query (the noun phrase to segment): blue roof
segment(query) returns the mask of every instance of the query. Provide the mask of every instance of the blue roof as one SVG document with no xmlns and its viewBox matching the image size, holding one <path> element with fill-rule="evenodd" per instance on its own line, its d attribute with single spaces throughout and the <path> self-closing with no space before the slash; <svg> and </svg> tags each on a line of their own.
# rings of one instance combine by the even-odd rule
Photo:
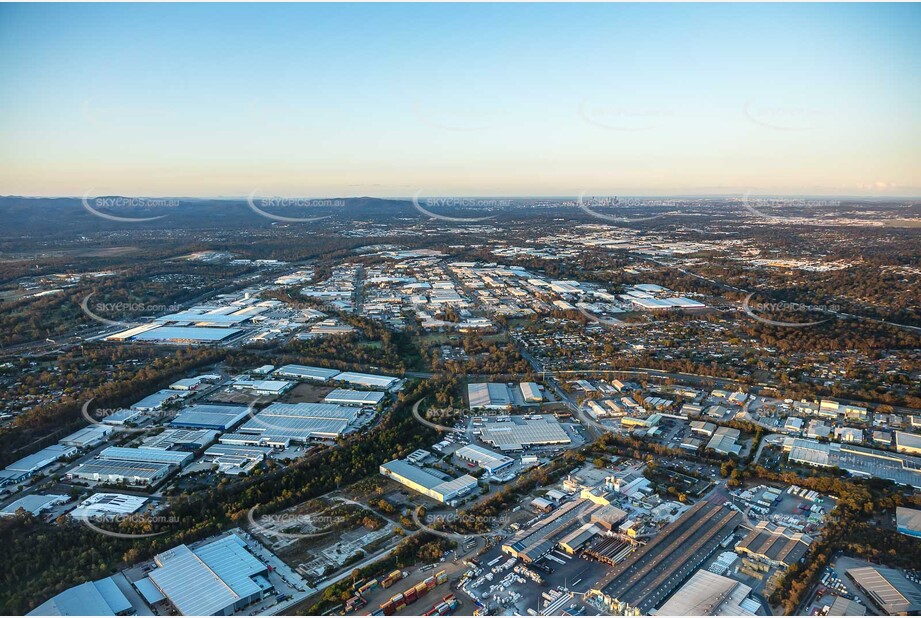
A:
<svg viewBox="0 0 921 618">
<path fill-rule="evenodd" d="M 60 593 L 36 608 L 27 615 L 32 616 L 66 616 L 73 615 L 96 616 L 112 616 L 128 610 L 133 606 L 117 586 L 113 579 L 109 578 L 81 584 L 68 589 Z"/>
</svg>

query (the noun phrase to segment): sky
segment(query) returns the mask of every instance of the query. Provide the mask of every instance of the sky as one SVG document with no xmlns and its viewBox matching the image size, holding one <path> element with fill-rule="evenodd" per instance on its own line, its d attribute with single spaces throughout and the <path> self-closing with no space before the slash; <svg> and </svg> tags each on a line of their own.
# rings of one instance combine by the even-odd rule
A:
<svg viewBox="0 0 921 618">
<path fill-rule="evenodd" d="M 871 4 L 3 4 L 0 15 L 0 195 L 68 196 L 91 195 L 238 197 L 252 194 L 313 197 L 498 196 L 656 195 L 739 195 L 744 194 L 921 196 L 921 4 Z"/>
</svg>

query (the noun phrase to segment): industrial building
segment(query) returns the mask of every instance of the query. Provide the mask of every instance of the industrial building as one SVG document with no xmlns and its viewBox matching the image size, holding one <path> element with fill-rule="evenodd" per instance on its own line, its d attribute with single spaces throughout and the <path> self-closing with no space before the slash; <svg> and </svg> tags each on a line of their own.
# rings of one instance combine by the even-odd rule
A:
<svg viewBox="0 0 921 618">
<path fill-rule="evenodd" d="M 237 405 L 211 404 L 195 404 L 180 411 L 174 419 L 168 424 L 172 427 L 225 431 L 234 427 L 247 417 L 250 408 Z"/>
<path fill-rule="evenodd" d="M 552 513 L 533 524 L 517 532 L 503 543 L 501 550 L 505 553 L 526 563 L 536 562 L 555 548 L 561 541 L 568 540 L 573 546 L 580 548 L 600 531 L 589 519 L 592 513 L 604 508 L 587 500 L 578 500 L 565 503 L 557 508 Z M 592 524 L 576 535 L 572 533 L 578 530 L 586 523 Z"/>
<path fill-rule="evenodd" d="M 921 538 L 921 510 L 904 507 L 896 507 L 896 519 L 897 529 L 899 533 L 918 538 Z"/>
<path fill-rule="evenodd" d="M 149 500 L 144 497 L 124 494 L 110 493 L 96 493 L 80 503 L 70 514 L 73 519 L 111 518 L 120 517 L 135 513 L 142 509 Z"/>
<path fill-rule="evenodd" d="M 136 447 L 121 447 L 113 446 L 105 449 L 100 452 L 98 459 L 110 461 L 148 463 L 161 464 L 179 467 L 184 466 L 192 460 L 194 456 L 191 452 L 171 451 L 156 448 Z"/>
<path fill-rule="evenodd" d="M 59 444 L 73 447 L 81 449 L 89 448 L 103 442 L 114 429 L 109 426 L 98 424 L 91 424 L 59 440 Z"/>
<path fill-rule="evenodd" d="M 333 440 L 345 434 L 362 413 L 353 407 L 322 403 L 300 403 L 296 404 L 274 403 L 264 409 L 240 427 L 236 436 L 251 435 L 252 439 L 248 444 L 256 445 L 265 444 L 285 446 L 290 442 L 306 443 L 312 440 Z"/>
<path fill-rule="evenodd" d="M 738 442 L 741 432 L 737 429 L 726 427 L 719 427 L 713 433 L 711 438 L 706 447 L 722 454 L 727 455 L 731 454 L 740 455 L 742 446 Z"/>
<path fill-rule="evenodd" d="M 200 429 L 187 429 L 176 428 L 172 429 L 166 429 L 154 436 L 149 437 L 143 440 L 142 445 L 145 448 L 166 450 L 170 449 L 188 451 L 195 451 L 215 441 L 219 434 L 218 430 Z"/>
<path fill-rule="evenodd" d="M 32 494 L 21 497 L 0 510 L 0 516 L 5 517 L 15 516 L 20 509 L 21 509 L 34 516 L 37 516 L 54 506 L 68 501 L 69 497 L 65 495 L 57 495 L 51 494 L 47 495 L 35 494 Z"/>
<path fill-rule="evenodd" d="M 386 395 L 384 392 L 376 391 L 363 391 L 341 388 L 337 388 L 329 393 L 323 400 L 324 403 L 335 404 L 350 406 L 365 406 L 376 407 L 382 402 Z"/>
<path fill-rule="evenodd" d="M 398 482 L 405 486 L 442 503 L 451 503 L 475 490 L 478 486 L 477 479 L 467 474 L 455 479 L 443 478 L 430 471 L 417 467 L 405 460 L 393 460 L 380 466 L 380 474 Z"/>
<path fill-rule="evenodd" d="M 188 396 L 190 393 L 186 391 L 180 391 L 168 389 L 162 389 L 131 405 L 131 408 L 140 412 L 152 412 L 160 410 L 166 405 L 178 399 Z"/>
<path fill-rule="evenodd" d="M 650 541 L 619 564 L 597 584 L 597 590 L 593 590 L 593 594 L 598 596 L 610 610 L 623 614 L 635 612 L 647 614 L 660 604 L 712 554 L 720 544 L 729 538 L 742 519 L 742 514 L 708 502 L 700 502 L 692 507 L 677 520 L 663 529 Z"/>
<path fill-rule="evenodd" d="M 32 476 L 42 469 L 63 459 L 74 456 L 78 453 L 78 448 L 59 444 L 54 444 L 8 465 L 0 476 L 0 485 L 10 483 L 20 482 Z"/>
<path fill-rule="evenodd" d="M 217 465 L 219 472 L 230 475 L 244 474 L 249 472 L 266 458 L 272 449 L 267 447 L 253 446 L 243 446 L 224 444 L 216 444 L 209 447 L 204 454 L 204 460 Z"/>
<path fill-rule="evenodd" d="M 491 475 L 512 466 L 514 462 L 512 458 L 499 454 L 482 447 L 475 445 L 466 445 L 456 451 L 455 456 L 462 460 L 471 462 L 482 468 Z"/>
<path fill-rule="evenodd" d="M 334 376 L 332 380 L 336 382 L 341 382 L 355 386 L 370 388 L 381 388 L 388 391 L 398 386 L 402 382 L 399 378 L 388 376 L 370 374 L 354 372 L 343 372 Z"/>
<path fill-rule="evenodd" d="M 668 616 L 754 616 L 761 606 L 759 602 L 749 597 L 752 591 L 751 587 L 725 576 L 701 569 L 694 574 L 688 582 L 675 592 L 653 615 Z"/>
<path fill-rule="evenodd" d="M 273 589 L 267 578 L 268 566 L 254 556 L 247 548 L 247 543 L 234 533 L 194 549 L 181 545 L 157 555 L 154 560 L 157 567 L 149 572 L 147 577 L 138 583 L 148 580 L 169 604 L 183 615 L 213 616 L 217 615 L 224 616 L 233 614 L 263 598 Z M 146 588 L 140 584 L 139 589 Z"/>
<path fill-rule="evenodd" d="M 228 342 L 246 331 L 237 328 L 178 326 L 164 326 L 156 325 L 151 328 L 149 324 L 144 326 L 131 329 L 106 337 L 106 340 L 133 341 L 141 342 L 171 344 L 212 344 Z"/>
<path fill-rule="evenodd" d="M 320 382 L 326 382 L 341 373 L 339 370 L 318 367 L 290 364 L 277 368 L 273 374 L 275 376 L 300 380 L 306 380 Z"/>
<path fill-rule="evenodd" d="M 70 588 L 56 595 L 27 614 L 29 616 L 65 616 L 72 615 L 95 616 L 112 616 L 133 614 L 134 610 L 130 602 L 111 577 L 84 583 Z"/>
<path fill-rule="evenodd" d="M 800 438 L 785 438 L 783 448 L 788 453 L 790 461 L 821 467 L 838 467 L 854 475 L 882 478 L 921 489 L 921 458 L 901 453 L 897 453 L 848 444 L 826 443 Z"/>
<path fill-rule="evenodd" d="M 231 386 L 232 389 L 268 396 L 280 396 L 292 388 L 295 384 L 294 382 L 281 380 L 251 380 L 242 378 L 234 380 Z"/>
<path fill-rule="evenodd" d="M 66 478 L 116 484 L 124 483 L 129 485 L 144 486 L 152 484 L 166 476 L 174 467 L 170 465 L 150 462 L 135 462 L 97 459 L 80 465 L 66 473 Z"/>
<path fill-rule="evenodd" d="M 537 404 L 544 400 L 538 384 L 531 382 L 526 382 L 516 385 L 501 383 L 474 383 L 468 384 L 468 400 L 470 409 L 505 410 L 517 407 Z"/>
<path fill-rule="evenodd" d="M 899 431 L 895 431 L 895 440 L 896 450 L 900 453 L 904 453 L 912 455 L 921 455 L 921 435 Z"/>
<path fill-rule="evenodd" d="M 736 552 L 779 568 L 788 568 L 799 561 L 804 557 L 813 541 L 811 537 L 802 533 L 764 521 L 759 521 L 746 537 L 735 546 Z"/>
<path fill-rule="evenodd" d="M 498 417 L 494 419 L 482 419 L 481 426 L 477 426 L 477 422 L 474 418 L 474 434 L 479 436 L 482 441 L 504 451 L 518 451 L 535 446 L 554 445 L 571 445 L 571 440 L 565 430 L 552 415 L 533 415 L 523 417 Z"/>
<path fill-rule="evenodd" d="M 900 571 L 891 568 L 875 567 L 861 567 L 847 570 L 847 575 L 852 579 L 859 589 L 865 592 L 878 609 L 887 615 L 915 615 L 921 612 L 921 588 L 907 579 Z"/>
</svg>

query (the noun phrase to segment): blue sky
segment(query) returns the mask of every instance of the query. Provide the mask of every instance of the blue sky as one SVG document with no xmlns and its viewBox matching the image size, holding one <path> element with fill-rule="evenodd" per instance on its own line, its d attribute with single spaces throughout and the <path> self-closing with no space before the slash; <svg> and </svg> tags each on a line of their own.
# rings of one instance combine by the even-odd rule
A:
<svg viewBox="0 0 921 618">
<path fill-rule="evenodd" d="M 0 194 L 55 195 L 109 194 L 215 196 L 268 195 L 338 196 L 361 195 L 577 195 L 581 193 L 634 195 L 771 193 L 857 195 L 918 195 L 921 191 L 919 39 L 921 6 L 876 4 L 592 4 L 146 5 L 6 5 L 0 7 Z"/>
</svg>

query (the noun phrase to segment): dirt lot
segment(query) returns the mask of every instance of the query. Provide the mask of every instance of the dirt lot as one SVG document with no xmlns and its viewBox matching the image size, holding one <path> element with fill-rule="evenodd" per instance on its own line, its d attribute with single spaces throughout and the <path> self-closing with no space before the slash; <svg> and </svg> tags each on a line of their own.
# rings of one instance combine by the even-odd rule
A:
<svg viewBox="0 0 921 618">
<path fill-rule="evenodd" d="M 316 403 L 321 402 L 324 397 L 334 389 L 334 387 L 304 383 L 301 383 L 284 395 L 281 401 L 288 403 Z"/>
</svg>

